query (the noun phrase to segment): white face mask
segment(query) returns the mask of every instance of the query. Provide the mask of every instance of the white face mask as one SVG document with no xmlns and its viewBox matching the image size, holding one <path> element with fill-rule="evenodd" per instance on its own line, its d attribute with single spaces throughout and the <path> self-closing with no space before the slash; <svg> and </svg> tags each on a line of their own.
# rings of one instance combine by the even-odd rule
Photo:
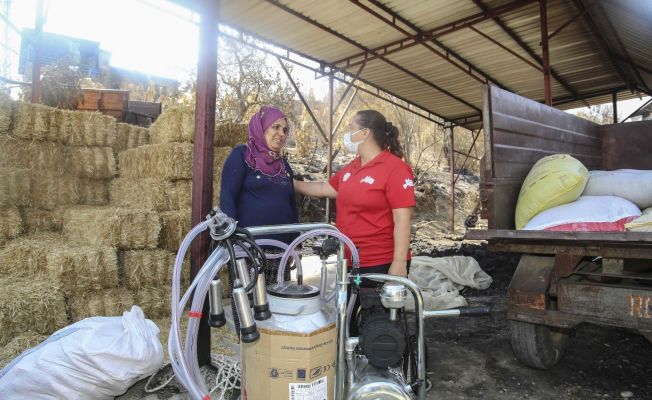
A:
<svg viewBox="0 0 652 400">
<path fill-rule="evenodd" d="M 351 153 L 357 154 L 358 148 L 360 144 L 364 141 L 364 139 L 358 142 L 352 142 L 351 137 L 355 134 L 367 128 L 363 128 L 353 132 L 348 132 L 344 134 L 343 139 L 343 143 L 347 151 Z"/>
</svg>

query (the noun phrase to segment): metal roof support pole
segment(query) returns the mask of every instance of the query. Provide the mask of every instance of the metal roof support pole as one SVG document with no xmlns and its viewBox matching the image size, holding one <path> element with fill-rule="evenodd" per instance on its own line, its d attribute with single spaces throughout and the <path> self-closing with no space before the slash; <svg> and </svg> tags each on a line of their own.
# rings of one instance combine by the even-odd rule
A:
<svg viewBox="0 0 652 400">
<path fill-rule="evenodd" d="M 347 83 L 347 86 L 344 92 L 341 96 L 334 108 L 335 111 L 338 110 L 341 104 L 360 75 L 362 71 L 366 65 L 366 63 L 363 63 L 358 70 L 351 82 Z M 356 87 L 356 91 L 357 93 L 357 89 Z"/>
<path fill-rule="evenodd" d="M 43 14 L 43 0 L 38 0 L 37 3 L 35 19 L 35 39 L 33 45 L 34 51 L 32 63 L 32 76 L 31 99 L 32 103 L 40 103 L 40 77 L 41 73 L 40 56 L 42 42 Z"/>
<path fill-rule="evenodd" d="M 454 125 L 450 123 L 449 127 L 450 147 L 449 155 L 450 161 L 450 175 L 451 197 L 451 233 L 454 234 L 455 230 L 455 173 L 454 168 L 455 164 L 454 137 Z"/>
<path fill-rule="evenodd" d="M 307 110 L 310 116 L 324 140 L 329 141 L 321 125 L 316 118 L 311 108 L 301 93 L 298 86 L 292 77 L 290 73 L 283 63 L 281 58 L 277 55 L 277 59 L 286 76 L 293 87 L 299 98 L 304 106 Z"/>
<path fill-rule="evenodd" d="M 617 92 L 613 92 L 612 94 L 613 114 L 613 122 L 614 124 L 618 123 L 617 104 Z"/>
<path fill-rule="evenodd" d="M 329 109 L 328 113 L 329 123 L 328 154 L 327 167 L 327 179 L 331 179 L 330 178 L 332 174 L 333 152 L 333 142 L 334 130 L 333 119 L 334 115 L 333 88 L 334 81 L 333 74 L 333 70 L 329 75 L 329 86 L 328 93 Z M 330 198 L 326 198 L 326 202 L 325 207 L 326 209 L 325 222 L 329 223 L 331 200 Z"/>
<path fill-rule="evenodd" d="M 333 137 L 339 128 L 344 119 L 344 118 L 350 107 L 358 92 L 358 89 L 356 88 L 353 93 L 343 110 L 333 130 Z M 334 113 L 337 109 L 337 107 L 334 107 Z"/>
<path fill-rule="evenodd" d="M 547 0 L 540 0 L 540 16 L 541 36 L 541 40 L 543 64 L 544 86 L 545 104 L 552 107 L 552 94 L 550 76 L 550 69 L 549 52 L 548 41 L 547 6 Z"/>
<path fill-rule="evenodd" d="M 623 123 L 635 115 L 642 109 L 651 103 L 652 103 L 652 98 L 645 102 L 633 112 L 628 116 L 619 122 Z"/>
<path fill-rule="evenodd" d="M 479 128 L 477 132 L 474 136 L 472 143 L 469 149 L 465 155 L 465 158 L 456 177 L 455 176 L 454 183 L 456 183 L 457 182 L 468 160 L 468 159 L 472 157 L 470 153 L 474 148 L 477 140 L 482 129 L 483 128 Z M 473 157 L 474 158 L 478 159 L 476 158 L 478 157 Z"/>
<path fill-rule="evenodd" d="M 220 1 L 205 0 L 201 2 L 199 38 L 200 42 L 198 61 L 195 118 L 195 131 L 193 161 L 192 207 L 191 220 L 193 226 L 201 222 L 212 208 L 213 188 L 213 173 L 216 97 L 219 6 Z M 200 322 L 197 347 L 198 361 L 200 365 L 206 365 L 210 363 L 210 328 L 207 322 L 208 311 L 208 303 L 205 301 Z M 192 244 L 191 251 L 191 280 L 194 278 L 208 257 L 210 238 L 207 232 L 203 232 Z"/>
</svg>

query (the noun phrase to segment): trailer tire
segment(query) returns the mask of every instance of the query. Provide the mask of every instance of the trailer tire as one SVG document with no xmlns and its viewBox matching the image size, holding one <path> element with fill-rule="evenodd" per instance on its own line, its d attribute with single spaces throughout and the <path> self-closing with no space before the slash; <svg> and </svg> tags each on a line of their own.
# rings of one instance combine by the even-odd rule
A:
<svg viewBox="0 0 652 400">
<path fill-rule="evenodd" d="M 569 330 L 539 325 L 521 321 L 513 320 L 509 320 L 510 338 L 512 349 L 517 359 L 524 364 L 530 367 L 543 370 L 550 369 L 561 359 L 568 344 L 569 338 Z"/>
</svg>

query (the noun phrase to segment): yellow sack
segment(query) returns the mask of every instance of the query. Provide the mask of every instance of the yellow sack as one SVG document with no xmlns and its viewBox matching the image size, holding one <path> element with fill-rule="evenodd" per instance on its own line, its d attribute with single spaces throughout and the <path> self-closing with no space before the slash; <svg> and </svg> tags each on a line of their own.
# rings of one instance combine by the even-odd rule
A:
<svg viewBox="0 0 652 400">
<path fill-rule="evenodd" d="M 652 207 L 651 207 L 644 210 L 642 215 L 638 218 L 625 224 L 626 231 L 637 232 L 652 232 Z"/>
<path fill-rule="evenodd" d="M 576 201 L 582 193 L 588 180 L 588 170 L 580 161 L 567 154 L 558 154 L 542 158 L 533 166 L 524 181 L 520 191 L 515 213 L 515 221 L 516 229 L 522 229 L 533 217 L 541 212 L 553 207 Z"/>
</svg>

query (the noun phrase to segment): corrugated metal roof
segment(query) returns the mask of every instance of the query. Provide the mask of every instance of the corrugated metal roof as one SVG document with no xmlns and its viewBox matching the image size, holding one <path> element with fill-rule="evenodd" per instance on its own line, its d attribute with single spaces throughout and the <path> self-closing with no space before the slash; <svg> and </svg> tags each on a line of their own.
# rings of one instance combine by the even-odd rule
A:
<svg viewBox="0 0 652 400">
<path fill-rule="evenodd" d="M 521 95 L 540 101 L 544 100 L 543 77 L 541 70 L 541 34 L 539 0 L 449 0 L 427 1 L 399 0 L 240 0 L 221 2 L 221 19 L 225 23 L 308 57 L 324 66 L 330 66 L 354 76 L 363 60 L 368 60 L 359 78 L 370 84 L 447 120 L 479 115 L 482 106 L 481 85 L 489 81 Z M 548 34 L 578 16 L 549 41 L 553 105 L 565 109 L 610 101 L 612 92 L 617 91 L 619 100 L 638 96 L 638 91 L 651 94 L 652 80 L 652 0 L 600 0 L 547 0 Z M 435 34 L 434 41 L 415 44 L 415 35 L 422 32 Z M 173 0 L 196 11 L 197 0 Z M 590 9 L 582 15 L 578 15 L 586 7 Z"/>
</svg>

